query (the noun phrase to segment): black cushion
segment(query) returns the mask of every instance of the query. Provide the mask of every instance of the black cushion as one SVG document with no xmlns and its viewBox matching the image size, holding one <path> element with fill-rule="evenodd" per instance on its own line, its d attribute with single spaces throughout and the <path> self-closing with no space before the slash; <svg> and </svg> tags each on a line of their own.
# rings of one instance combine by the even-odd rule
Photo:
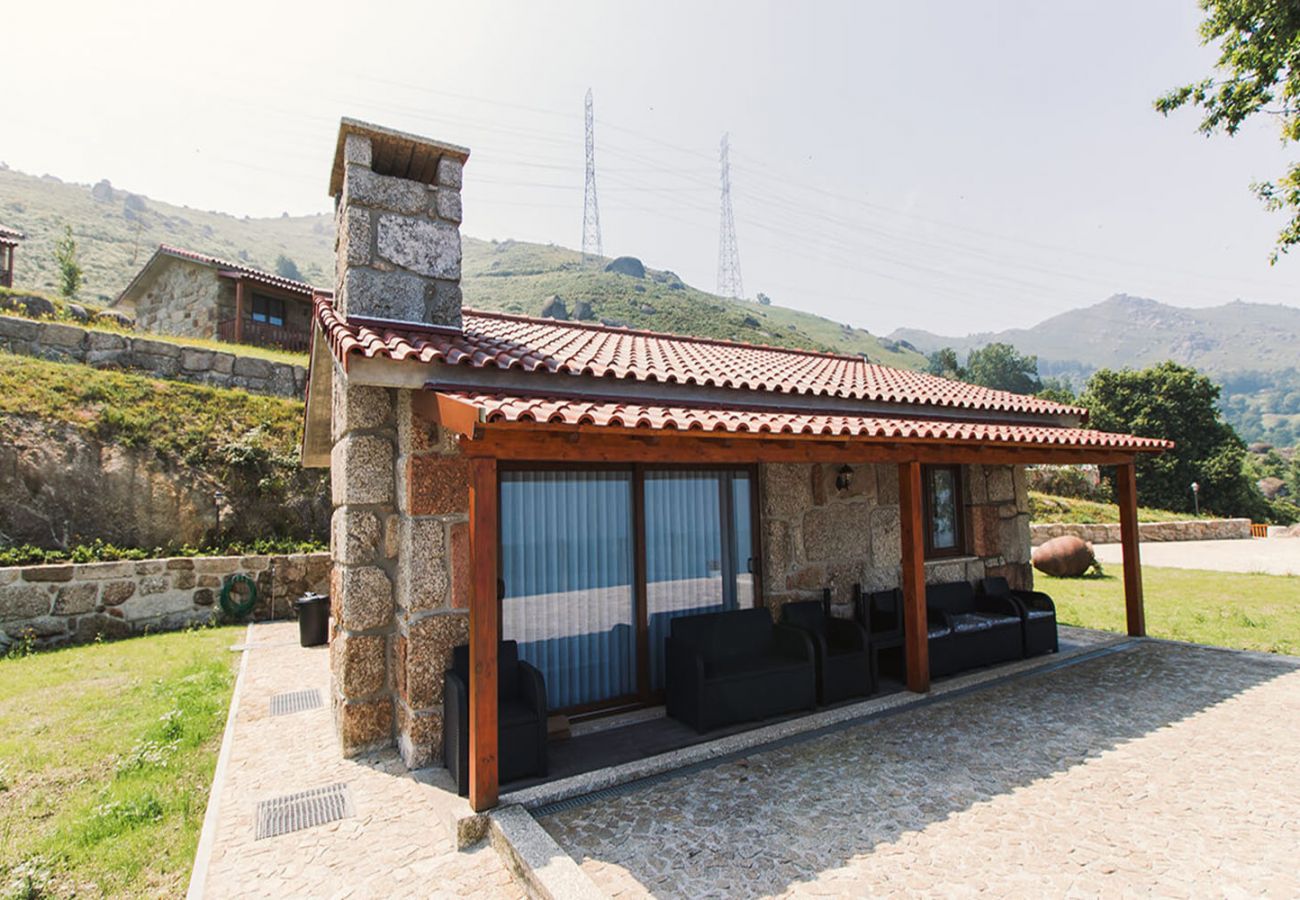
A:
<svg viewBox="0 0 1300 900">
<path fill-rule="evenodd" d="M 993 622 L 983 616 L 972 613 L 962 613 L 949 616 L 954 632 L 961 634 L 987 630 L 992 627 Z"/>
<path fill-rule="evenodd" d="M 1055 619 L 1055 611 L 1047 609 L 1026 609 L 1026 618 L 1033 619 Z"/>
<path fill-rule="evenodd" d="M 738 655 L 717 660 L 706 665 L 706 677 L 718 681 L 734 678 L 747 678 L 760 673 L 775 673 L 786 672 L 797 673 L 806 669 L 808 664 L 806 660 L 794 659 L 787 657 L 763 655 L 750 657 Z"/>
</svg>

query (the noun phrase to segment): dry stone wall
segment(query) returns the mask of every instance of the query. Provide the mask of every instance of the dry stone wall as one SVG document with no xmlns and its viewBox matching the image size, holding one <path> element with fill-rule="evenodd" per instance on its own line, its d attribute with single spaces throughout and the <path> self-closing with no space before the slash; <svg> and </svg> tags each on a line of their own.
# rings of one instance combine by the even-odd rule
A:
<svg viewBox="0 0 1300 900">
<path fill-rule="evenodd" d="M 1139 523 L 1139 537 L 1142 542 L 1154 542 L 1251 539 L 1251 520 L 1244 518 L 1232 519 L 1196 520 L 1173 522 Z M 1120 524 L 1104 524 L 1044 523 L 1031 525 L 1032 545 L 1036 547 L 1051 539 L 1066 535 L 1076 536 L 1093 543 L 1117 543 L 1121 541 Z"/>
<path fill-rule="evenodd" d="M 865 592 L 897 587 L 901 580 L 901 536 L 897 464 L 854 465 L 847 489 L 836 489 L 839 464 L 769 464 L 760 467 L 764 598 L 775 616 L 784 602 L 820 598 L 824 588 L 831 588 L 833 612 L 844 617 L 850 615 L 853 584 L 860 584 Z M 1023 468 L 996 466 L 963 466 L 966 532 L 969 556 L 926 562 L 926 582 L 975 581 L 987 575 L 1004 575 L 1016 587 L 1031 585 L 1028 498 Z"/>
<path fill-rule="evenodd" d="M 211 621 L 217 613 L 220 589 L 228 578 L 239 573 L 251 577 L 257 585 L 258 601 L 251 615 L 256 619 L 287 618 L 294 616 L 293 601 L 304 593 L 328 590 L 330 563 L 329 553 L 262 556 L 190 557 L 81 564 L 77 563 L 0 568 L 0 650 L 29 636 L 38 648 L 90 642 L 100 637 L 115 638 L 152 631 L 172 630 Z"/>
<path fill-rule="evenodd" d="M 0 315 L 0 350 L 55 361 L 84 363 L 95 367 L 132 370 L 163 378 L 226 388 L 238 388 L 255 393 L 287 397 L 303 397 L 306 380 L 306 367 L 236 353 L 172 343 L 165 340 L 89 329 L 61 322 L 44 321 Z"/>
</svg>

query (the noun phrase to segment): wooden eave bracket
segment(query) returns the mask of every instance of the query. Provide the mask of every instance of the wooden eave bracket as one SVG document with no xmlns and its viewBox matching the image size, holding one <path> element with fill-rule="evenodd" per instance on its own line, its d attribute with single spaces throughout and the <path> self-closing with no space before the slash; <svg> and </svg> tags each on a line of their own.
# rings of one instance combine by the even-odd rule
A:
<svg viewBox="0 0 1300 900">
<path fill-rule="evenodd" d="M 473 404 L 434 390 L 425 389 L 412 392 L 412 412 L 424 420 L 473 440 L 480 434 L 485 418 L 483 410 Z"/>
</svg>

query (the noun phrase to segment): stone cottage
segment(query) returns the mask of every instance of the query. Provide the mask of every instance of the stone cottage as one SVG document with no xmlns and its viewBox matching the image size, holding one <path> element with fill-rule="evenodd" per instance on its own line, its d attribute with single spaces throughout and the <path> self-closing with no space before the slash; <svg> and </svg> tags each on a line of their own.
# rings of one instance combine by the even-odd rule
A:
<svg viewBox="0 0 1300 900">
<path fill-rule="evenodd" d="M 662 702 L 667 622 L 684 612 L 780 605 L 831 590 L 836 611 L 844 615 L 853 588 L 902 587 L 906 624 L 907 686 L 928 690 L 925 584 L 1003 574 L 1016 586 L 1030 584 L 1026 463 L 1087 463 L 1117 465 L 1126 536 L 1126 589 L 1130 630 L 1143 631 L 1133 470 L 1136 455 L 1164 450 L 1164 441 L 1087 430 L 1085 409 L 871 364 L 860 357 L 787 350 L 465 309 L 461 303 L 460 190 L 469 150 L 345 118 L 340 129 L 329 188 L 337 207 L 337 286 L 334 299 L 315 298 L 303 456 L 307 466 L 330 466 L 334 509 L 331 656 L 337 731 L 346 755 L 395 744 L 412 768 L 441 762 L 443 679 L 455 645 L 469 643 L 470 801 L 477 810 L 497 803 L 497 638 L 517 639 L 521 654 L 544 672 L 549 708 L 590 714 Z"/>
<path fill-rule="evenodd" d="M 319 291 L 311 285 L 212 256 L 162 244 L 110 306 L 133 315 L 139 328 L 148 332 L 219 339 L 224 341 L 305 351 L 309 345 L 313 295 Z"/>
</svg>

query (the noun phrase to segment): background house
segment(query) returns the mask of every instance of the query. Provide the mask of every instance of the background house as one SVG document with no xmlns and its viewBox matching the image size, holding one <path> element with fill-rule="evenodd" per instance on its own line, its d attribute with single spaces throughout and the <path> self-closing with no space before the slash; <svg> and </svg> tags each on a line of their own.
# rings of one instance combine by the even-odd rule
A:
<svg viewBox="0 0 1300 900">
<path fill-rule="evenodd" d="M 15 252 L 18 242 L 24 239 L 25 235 L 21 232 L 0 226 L 0 287 L 10 288 L 13 283 L 14 261 Z"/>
<path fill-rule="evenodd" d="M 308 349 L 312 295 L 320 292 L 311 285 L 212 256 L 161 244 L 111 306 L 133 313 L 138 327 L 151 332 L 201 337 L 294 350 Z"/>
</svg>

